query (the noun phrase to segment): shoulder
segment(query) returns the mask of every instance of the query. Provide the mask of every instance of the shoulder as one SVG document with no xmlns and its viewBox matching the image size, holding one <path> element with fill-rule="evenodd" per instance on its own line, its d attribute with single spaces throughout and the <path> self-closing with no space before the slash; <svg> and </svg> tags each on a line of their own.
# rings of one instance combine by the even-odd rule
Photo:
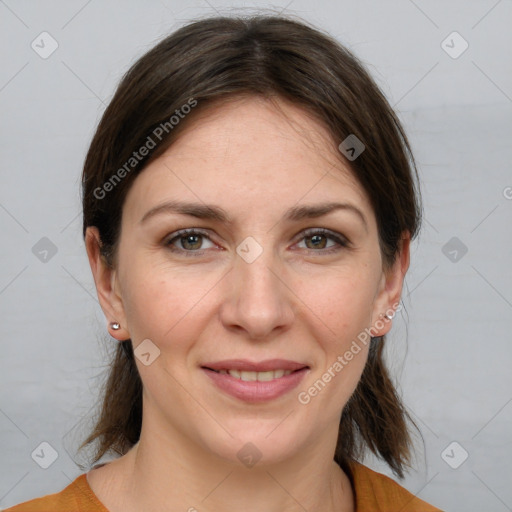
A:
<svg viewBox="0 0 512 512">
<path fill-rule="evenodd" d="M 397 510 L 404 512 L 442 512 L 441 510 L 418 498 L 411 493 L 392 479 L 385 475 L 377 472 L 357 462 L 351 462 L 350 467 L 353 476 L 356 507 L 356 512 L 365 512 L 369 511 L 382 512 L 394 512 Z"/>
<path fill-rule="evenodd" d="M 85 472 L 77 478 L 60 492 L 33 499 L 4 510 L 2 512 L 109 512 L 98 499 L 94 494 L 88 484 Z"/>
</svg>

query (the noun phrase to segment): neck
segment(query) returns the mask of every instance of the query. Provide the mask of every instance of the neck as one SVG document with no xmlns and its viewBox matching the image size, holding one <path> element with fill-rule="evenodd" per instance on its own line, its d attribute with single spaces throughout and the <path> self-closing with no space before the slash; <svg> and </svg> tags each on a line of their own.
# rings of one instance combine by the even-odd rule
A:
<svg viewBox="0 0 512 512">
<path fill-rule="evenodd" d="M 353 510 L 350 482 L 339 466 L 333 461 L 329 466 L 319 470 L 312 465 L 299 467 L 293 472 L 282 464 L 267 466 L 256 469 L 224 464 L 218 462 L 213 466 L 176 460 L 170 462 L 163 452 L 159 450 L 159 455 L 166 458 L 167 462 L 164 467 L 155 463 L 147 464 L 150 460 L 155 462 L 155 454 L 143 444 L 139 443 L 133 450 L 133 463 L 131 467 L 131 477 L 127 479 L 126 491 L 131 490 L 133 510 L 176 510 L 210 512 L 223 512 L 232 511 L 233 507 L 249 512 L 281 512 L 282 510 L 302 512 L 306 510 L 310 512 L 348 512 Z"/>
<path fill-rule="evenodd" d="M 302 512 L 352 512 L 354 508 L 353 494 L 348 477 L 332 459 L 332 454 L 316 445 L 295 454 L 293 458 L 271 464 L 257 464 L 250 468 L 228 461 L 197 445 L 192 445 L 190 439 L 174 431 L 172 436 L 158 435 L 162 430 L 143 422 L 140 440 L 127 454 L 106 466 L 110 466 L 108 482 L 103 484 L 103 489 L 109 489 L 98 497 L 112 512 L 150 510 L 158 511 L 171 510 L 210 512 L 226 512 L 238 508 L 248 512 L 276 512 L 284 510 Z"/>
</svg>

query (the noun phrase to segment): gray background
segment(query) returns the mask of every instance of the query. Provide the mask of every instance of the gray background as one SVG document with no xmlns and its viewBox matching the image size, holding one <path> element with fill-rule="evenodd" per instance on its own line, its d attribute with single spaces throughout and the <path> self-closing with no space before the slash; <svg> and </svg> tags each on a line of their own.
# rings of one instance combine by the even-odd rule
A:
<svg viewBox="0 0 512 512">
<path fill-rule="evenodd" d="M 119 80 L 129 66 L 162 37 L 193 18 L 213 13 L 250 12 L 263 7 L 297 14 L 337 37 L 363 60 L 399 114 L 410 137 L 420 169 L 425 205 L 425 222 L 420 238 L 414 245 L 404 298 L 407 314 L 396 320 L 387 352 L 404 397 L 422 431 L 415 468 L 402 484 L 420 497 L 448 511 L 512 511 L 512 403 L 511 341 L 512 315 L 512 202 L 511 143 L 512 61 L 510 57 L 512 1 L 363 1 L 287 0 L 276 4 L 220 1 L 30 1 L 0 0 L 0 35 L 2 54 L 0 73 L 1 134 L 0 207 L 1 244 L 0 265 L 1 356 L 0 363 L 0 508 L 61 490 L 82 472 L 75 463 L 86 460 L 74 452 L 90 424 L 90 414 L 113 344 L 106 333 L 106 323 L 97 300 L 81 234 L 79 179 L 83 160 L 94 129 Z M 42 47 L 40 33 L 46 31 L 59 43 L 56 51 L 45 60 L 30 47 L 33 40 Z M 50 444 L 59 457 L 45 470 L 31 456 L 43 441 Z M 464 41 L 450 36 L 443 50 L 442 41 L 455 30 L 470 46 L 459 56 Z M 369 457 L 366 464 L 391 476 L 385 465 Z M 45 248 L 44 236 L 57 248 L 56 254 L 39 252 Z"/>
</svg>

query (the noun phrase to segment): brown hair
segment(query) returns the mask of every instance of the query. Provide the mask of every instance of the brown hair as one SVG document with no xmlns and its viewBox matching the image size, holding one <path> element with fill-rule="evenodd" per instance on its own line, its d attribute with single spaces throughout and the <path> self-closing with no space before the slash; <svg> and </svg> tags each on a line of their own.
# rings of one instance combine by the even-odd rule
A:
<svg viewBox="0 0 512 512">
<path fill-rule="evenodd" d="M 401 238 L 406 230 L 414 239 L 420 226 L 420 208 L 416 167 L 409 143 L 398 119 L 382 93 L 358 59 L 334 39 L 303 22 L 280 16 L 259 15 L 248 17 L 213 17 L 195 21 L 172 33 L 135 62 L 122 79 L 96 130 L 86 157 L 82 175 L 84 237 L 87 226 L 96 226 L 100 233 L 103 257 L 109 265 L 115 265 L 123 203 L 130 185 L 146 165 L 164 152 L 182 129 L 206 106 L 241 95 L 255 95 L 282 98 L 302 107 L 322 122 L 338 145 L 352 134 L 364 143 L 365 149 L 349 166 L 367 194 L 375 213 L 384 265 L 392 264 L 400 249 Z M 347 471 L 349 462 L 363 456 L 366 448 L 385 460 L 396 475 L 403 479 L 404 465 L 410 465 L 412 444 L 406 421 L 414 424 L 401 402 L 383 361 L 384 337 L 372 338 L 368 359 L 358 386 L 343 410 L 334 460 Z M 93 464 L 108 452 L 124 455 L 139 439 L 142 421 L 142 384 L 134 359 L 131 339 L 118 345 L 103 391 L 103 403 L 94 429 L 79 448 L 98 441 Z M 151 146 L 149 139 L 158 144 L 134 158 L 134 151 Z"/>
</svg>

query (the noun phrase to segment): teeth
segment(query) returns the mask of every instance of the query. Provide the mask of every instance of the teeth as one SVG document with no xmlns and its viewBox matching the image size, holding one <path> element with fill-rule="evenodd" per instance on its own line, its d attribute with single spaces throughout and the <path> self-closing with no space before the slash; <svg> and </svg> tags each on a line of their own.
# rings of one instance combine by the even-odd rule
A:
<svg viewBox="0 0 512 512">
<path fill-rule="evenodd" d="M 280 369 L 280 370 L 260 372 L 249 371 L 227 370 L 222 370 L 219 372 L 225 374 L 227 373 L 233 377 L 240 379 L 244 381 L 268 381 L 288 375 L 293 372 L 289 370 L 284 370 Z"/>
<path fill-rule="evenodd" d="M 238 378 L 239 378 L 244 381 L 254 381 L 258 380 L 258 373 L 256 372 L 246 371 L 242 371 L 240 372 L 236 372 L 238 375 L 237 379 Z"/>
</svg>

